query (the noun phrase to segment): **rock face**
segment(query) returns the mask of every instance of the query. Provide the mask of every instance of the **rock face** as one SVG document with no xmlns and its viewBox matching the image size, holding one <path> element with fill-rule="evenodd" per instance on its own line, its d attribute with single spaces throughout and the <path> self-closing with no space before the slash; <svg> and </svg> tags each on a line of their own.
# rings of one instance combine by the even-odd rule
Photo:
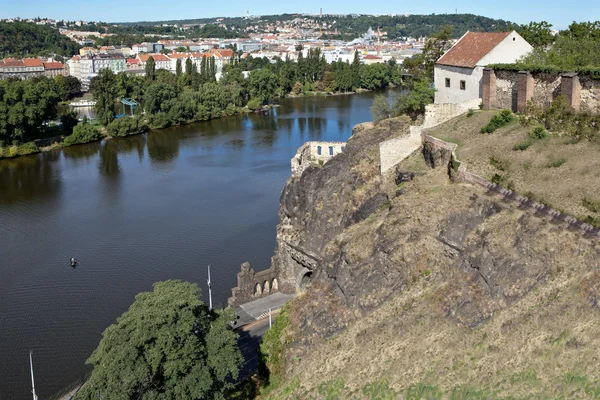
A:
<svg viewBox="0 0 600 400">
<path fill-rule="evenodd" d="M 374 309 L 391 296 L 407 289 L 416 281 L 424 277 L 444 280 L 445 293 L 439 304 L 446 315 L 467 327 L 476 327 L 487 321 L 494 313 L 527 293 L 551 275 L 551 266 L 564 259 L 564 254 L 556 249 L 550 251 L 540 244 L 540 237 L 545 230 L 558 232 L 563 229 L 533 215 L 520 211 L 496 198 L 490 197 L 475 187 L 451 184 L 448 179 L 448 165 L 452 148 L 446 150 L 424 148 L 419 158 L 436 171 L 417 172 L 404 170 L 402 164 L 392 173 L 382 176 L 379 172 L 379 143 L 390 137 L 409 133 L 408 120 L 394 119 L 375 126 L 369 123 L 356 126 L 344 152 L 321 167 L 310 167 L 298 178 L 288 182 L 281 196 L 280 220 L 276 253 L 272 261 L 272 268 L 278 269 L 281 291 L 299 290 L 308 283 L 318 283 L 321 290 L 331 290 L 355 318 Z M 335 321 L 336 315 L 330 315 L 324 326 L 311 325 L 325 337 L 344 327 Z M 588 254 L 600 255 L 595 242 L 586 244 Z M 598 261 L 590 255 L 585 261 L 591 265 Z M 506 235 L 501 242 L 497 242 L 499 231 Z M 495 223 L 496 231 L 489 230 Z"/>
</svg>

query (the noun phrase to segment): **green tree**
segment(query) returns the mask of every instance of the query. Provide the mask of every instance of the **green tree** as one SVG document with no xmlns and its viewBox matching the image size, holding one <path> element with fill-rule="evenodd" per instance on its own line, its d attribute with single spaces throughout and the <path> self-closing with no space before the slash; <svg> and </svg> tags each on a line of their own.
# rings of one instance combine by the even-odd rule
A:
<svg viewBox="0 0 600 400">
<path fill-rule="evenodd" d="M 145 69 L 146 77 L 151 81 L 155 79 L 156 71 L 155 61 L 153 57 L 151 55 L 146 62 Z"/>
<path fill-rule="evenodd" d="M 114 118 L 114 108 L 118 93 L 119 88 L 118 88 L 116 76 L 110 69 L 102 69 L 97 76 L 93 78 L 90 84 L 90 88 L 96 101 L 95 110 L 99 121 L 104 125 L 109 124 Z"/>
<path fill-rule="evenodd" d="M 180 58 L 178 58 L 176 62 L 176 76 L 178 76 L 179 77 L 182 73 L 182 63 Z"/>
<path fill-rule="evenodd" d="M 406 114 L 414 118 L 420 114 L 424 113 L 426 105 L 432 103 L 434 99 L 435 89 L 430 81 L 426 79 L 420 79 L 413 83 L 409 91 L 400 95 L 397 99 L 394 105 L 394 110 L 396 115 L 401 115 Z"/>
<path fill-rule="evenodd" d="M 433 76 L 435 63 L 452 45 L 452 34 L 455 29 L 451 26 L 446 25 L 441 27 L 440 31 L 428 39 L 423 49 L 422 53 L 416 55 L 404 61 L 404 68 L 410 73 L 420 78 L 433 79 Z"/>
<path fill-rule="evenodd" d="M 371 108 L 371 113 L 374 121 L 379 121 L 385 119 L 390 118 L 392 111 L 386 96 L 380 94 L 375 96 Z"/>
<path fill-rule="evenodd" d="M 552 24 L 545 21 L 539 22 L 531 22 L 527 25 L 522 26 L 517 30 L 520 35 L 530 44 L 535 47 L 544 47 L 549 45 L 553 43 L 556 37 L 552 34 Z"/>
<path fill-rule="evenodd" d="M 87 119 L 85 117 L 84 120 L 76 125 L 73 130 L 73 133 L 65 138 L 62 144 L 67 147 L 73 145 L 78 144 L 82 144 L 100 140 L 104 138 L 104 135 L 94 126 L 88 123 Z"/>
<path fill-rule="evenodd" d="M 275 97 L 277 86 L 277 77 L 274 73 L 267 69 L 259 69 L 261 70 L 252 71 L 249 76 L 248 81 L 248 86 L 251 97 L 259 100 L 263 104 Z"/>
<path fill-rule="evenodd" d="M 154 291 L 139 293 L 130 308 L 112 325 L 104 331 L 102 340 L 87 362 L 95 367 L 90 378 L 74 399 L 200 399 L 207 398 L 224 399 L 226 391 L 232 386 L 243 360 L 236 344 L 237 336 L 227 325 L 234 315 L 230 312 L 216 313 L 209 310 L 200 299 L 200 290 L 197 285 L 175 280 L 154 283 Z"/>
</svg>

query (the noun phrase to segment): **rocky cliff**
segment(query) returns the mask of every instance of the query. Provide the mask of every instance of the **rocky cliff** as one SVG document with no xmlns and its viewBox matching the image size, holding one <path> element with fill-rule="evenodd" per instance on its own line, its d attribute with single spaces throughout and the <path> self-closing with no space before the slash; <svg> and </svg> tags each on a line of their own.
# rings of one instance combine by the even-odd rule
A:
<svg viewBox="0 0 600 400">
<path fill-rule="evenodd" d="M 445 397 L 457 393 L 479 393 L 481 398 L 509 396 L 538 397 L 559 393 L 564 396 L 593 394 L 600 397 L 600 247 L 597 236 L 587 237 L 548 218 L 521 208 L 476 186 L 449 181 L 447 164 L 433 170 L 428 165 L 440 164 L 441 154 L 414 154 L 383 177 L 379 172 L 379 142 L 408 133 L 408 120 L 401 118 L 356 126 L 344 152 L 321 167 L 311 167 L 298 178 L 290 180 L 282 192 L 277 250 L 272 262 L 286 288 L 302 292 L 286 309 L 286 324 L 279 339 L 286 344 L 279 366 L 287 383 L 272 390 L 275 398 L 294 396 L 302 398 L 334 393 L 333 397 L 384 398 L 370 395 L 379 391 L 393 398 L 421 393 L 420 397 Z"/>
</svg>

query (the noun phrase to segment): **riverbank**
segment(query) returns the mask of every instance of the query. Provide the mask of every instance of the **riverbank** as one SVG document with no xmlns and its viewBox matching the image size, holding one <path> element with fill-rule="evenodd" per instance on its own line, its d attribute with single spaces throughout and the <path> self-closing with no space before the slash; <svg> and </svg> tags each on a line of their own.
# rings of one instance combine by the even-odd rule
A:
<svg viewBox="0 0 600 400">
<path fill-rule="evenodd" d="M 0 147 L 0 161 L 5 160 L 18 158 L 24 156 L 37 154 L 43 152 L 51 151 L 65 147 L 71 147 L 64 145 L 64 140 L 69 136 L 65 135 L 60 135 L 52 137 L 40 139 L 14 146 L 10 146 Z M 239 109 L 242 111 L 235 114 L 223 116 L 206 120 L 197 120 L 186 122 L 181 122 L 171 123 L 163 127 L 154 127 L 141 131 L 129 134 L 113 136 L 109 134 L 105 126 L 98 124 L 94 124 L 104 136 L 103 138 L 80 142 L 71 145 L 76 145 L 87 144 L 111 139 L 119 137 L 121 138 L 128 137 L 165 129 L 176 126 L 183 126 L 216 119 L 225 118 L 236 115 L 266 112 L 278 107 L 278 104 L 270 104 L 264 106 L 260 109 L 252 110 L 246 107 Z M 150 121 L 147 117 L 144 121 L 145 124 L 150 125 Z"/>
</svg>

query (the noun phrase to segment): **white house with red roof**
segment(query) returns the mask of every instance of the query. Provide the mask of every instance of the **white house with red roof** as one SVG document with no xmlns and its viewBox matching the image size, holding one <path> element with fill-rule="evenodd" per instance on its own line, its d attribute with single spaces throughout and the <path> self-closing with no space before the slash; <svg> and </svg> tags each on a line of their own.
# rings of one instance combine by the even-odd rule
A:
<svg viewBox="0 0 600 400">
<path fill-rule="evenodd" d="M 491 64 L 502 63 L 514 63 L 518 60 L 532 51 L 533 47 L 516 32 L 467 32 L 436 62 L 434 70 L 435 103 L 464 103 L 482 98 L 482 80 L 484 67 Z"/>
</svg>

